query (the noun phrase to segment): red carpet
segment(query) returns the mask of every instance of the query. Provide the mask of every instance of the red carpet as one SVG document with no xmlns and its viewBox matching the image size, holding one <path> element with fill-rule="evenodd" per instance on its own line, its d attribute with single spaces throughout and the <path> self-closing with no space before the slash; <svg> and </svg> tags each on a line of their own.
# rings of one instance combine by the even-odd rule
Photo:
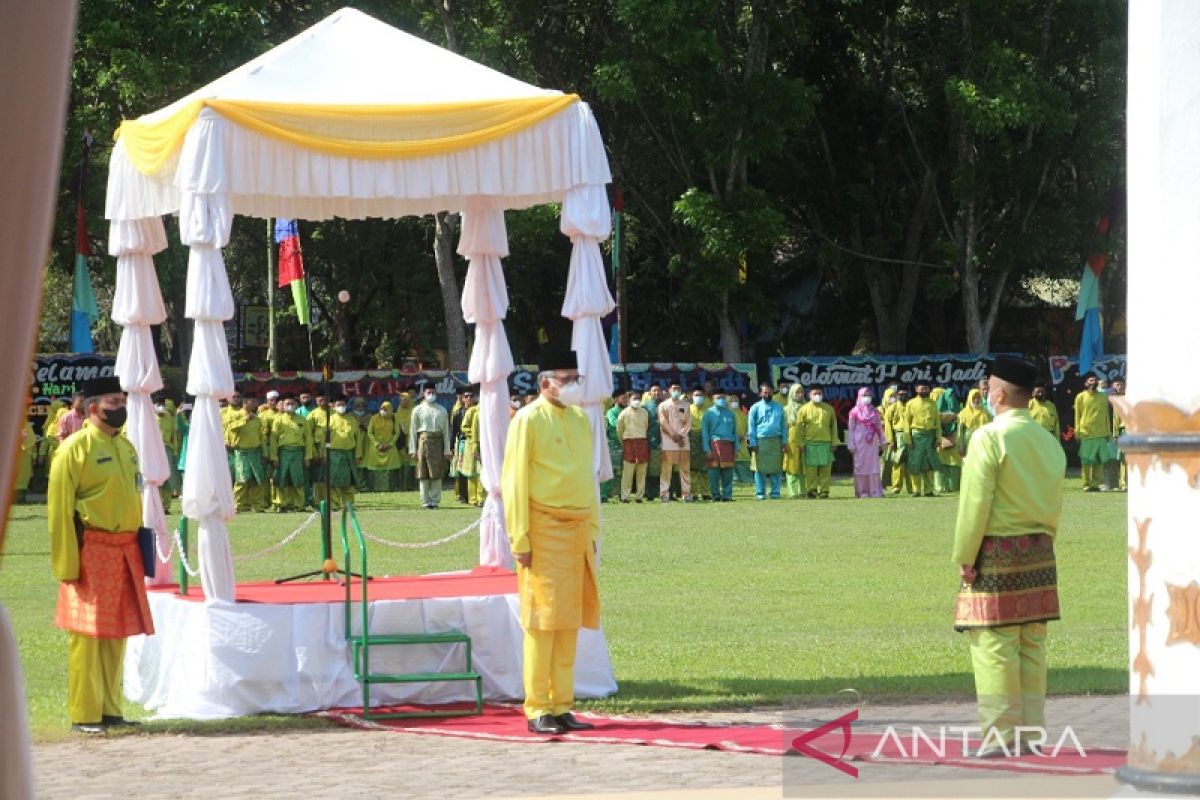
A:
<svg viewBox="0 0 1200 800">
<path fill-rule="evenodd" d="M 517 593 L 515 573 L 506 569 L 489 567 L 477 567 L 469 572 L 421 576 L 405 576 L 371 579 L 369 587 L 369 595 L 372 602 L 379 600 L 402 600 L 453 597 L 473 597 Z M 280 584 L 270 582 L 239 583 L 236 588 L 236 602 L 276 604 L 329 603 L 343 602 L 346 588 L 336 581 L 318 580 Z M 194 585 L 190 587 L 185 599 L 196 601 L 204 600 L 202 588 Z M 361 585 L 355 578 L 352 588 L 354 599 L 361 597 Z M 177 592 L 177 586 L 162 586 L 150 590 L 155 591 Z"/>
<path fill-rule="evenodd" d="M 553 741 L 654 746 L 725 751 L 778 756 L 797 755 L 790 744 L 803 731 L 770 725 L 754 726 L 684 723 L 651 718 L 618 717 L 582 712 L 576 716 L 598 726 L 594 730 L 550 736 L 529 733 L 520 706 L 487 705 L 482 716 L 442 719 L 411 719 L 363 721 L 359 709 L 334 709 L 313 714 L 345 726 L 364 729 L 511 742 L 545 743 Z M 1125 763 L 1125 751 L 1086 747 L 1086 758 L 1067 745 L 1055 756 L 979 760 L 961 757 L 961 741 L 948 741 L 940 757 L 923 741 L 919 754 L 911 752 L 911 739 L 901 734 L 902 753 L 895 740 L 880 733 L 854 733 L 843 760 L 897 764 L 946 765 L 984 769 L 1047 774 L 1091 774 L 1110 773 Z M 841 734 L 828 734 L 807 743 L 836 759 L 841 750 Z M 376 710 L 417 710 L 414 706 Z M 441 708 L 470 708 L 469 703 Z"/>
</svg>

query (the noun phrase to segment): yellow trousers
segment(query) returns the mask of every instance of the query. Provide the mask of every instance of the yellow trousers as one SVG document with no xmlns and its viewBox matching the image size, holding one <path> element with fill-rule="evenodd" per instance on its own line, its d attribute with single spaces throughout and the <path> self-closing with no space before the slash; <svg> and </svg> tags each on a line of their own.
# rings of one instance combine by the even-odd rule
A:
<svg viewBox="0 0 1200 800">
<path fill-rule="evenodd" d="M 804 469 L 804 483 L 807 488 L 807 494 L 811 497 L 815 496 L 828 497 L 831 489 L 831 464 L 818 467 L 806 465 Z"/>
<path fill-rule="evenodd" d="M 255 482 L 240 482 L 234 484 L 234 497 L 238 511 L 260 511 L 269 508 L 267 489 L 265 485 Z"/>
<path fill-rule="evenodd" d="M 330 505 L 332 510 L 341 510 L 347 502 L 353 503 L 355 498 L 355 489 L 352 485 L 345 487 L 332 487 L 330 491 L 331 493 Z M 318 503 L 326 499 L 325 488 L 323 481 L 314 485 L 314 497 Z"/>
<path fill-rule="evenodd" d="M 908 479 L 906 467 L 902 464 L 893 464 L 891 470 L 891 484 L 890 486 L 892 494 L 900 494 L 907 484 L 910 493 L 912 492 L 911 483 Z"/>
<path fill-rule="evenodd" d="M 480 505 L 485 501 L 486 494 L 482 487 L 481 478 L 478 474 L 467 478 L 467 492 L 468 502 L 474 505 Z"/>
<path fill-rule="evenodd" d="M 274 504 L 276 508 L 287 508 L 295 510 L 301 510 L 305 508 L 303 489 L 300 487 L 274 487 L 275 499 Z"/>
<path fill-rule="evenodd" d="M 68 633 L 68 712 L 72 724 L 99 724 L 104 716 L 122 717 L 122 682 L 125 639 L 102 639 L 75 633 Z"/>
<path fill-rule="evenodd" d="M 556 716 L 569 712 L 574 705 L 574 669 L 578 629 L 550 630 L 537 630 L 525 629 L 523 650 L 524 656 L 523 676 L 525 692 L 524 712 L 527 718 L 532 720 L 544 715 Z"/>
<path fill-rule="evenodd" d="M 1014 743 L 1016 726 L 1045 728 L 1045 697 L 1047 688 L 1046 623 L 1023 624 L 970 630 L 970 647 L 976 686 L 980 724 L 984 738 L 992 727 L 1008 745 Z"/>
<path fill-rule="evenodd" d="M 622 499 L 628 499 L 632 496 L 636 499 L 644 498 L 646 486 L 646 478 L 648 467 L 648 463 L 623 462 L 621 494 Z"/>
</svg>

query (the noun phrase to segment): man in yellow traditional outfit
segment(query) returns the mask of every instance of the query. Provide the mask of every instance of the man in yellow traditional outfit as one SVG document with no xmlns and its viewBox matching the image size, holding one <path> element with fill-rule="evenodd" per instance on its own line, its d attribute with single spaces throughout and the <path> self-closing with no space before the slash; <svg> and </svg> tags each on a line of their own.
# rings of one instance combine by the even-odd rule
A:
<svg viewBox="0 0 1200 800">
<path fill-rule="evenodd" d="M 1127 466 L 1124 452 L 1116 446 L 1117 442 L 1126 432 L 1126 424 L 1115 406 L 1111 409 L 1112 423 L 1112 436 L 1114 457 L 1111 476 L 1108 480 L 1108 484 L 1113 490 L 1127 492 Z M 1121 379 L 1114 379 L 1111 385 L 1111 396 L 1119 396 L 1125 395 L 1125 382 Z"/>
<path fill-rule="evenodd" d="M 574 352 L 543 356 L 539 378 L 540 398 L 517 413 L 509 428 L 501 477 L 507 529 L 517 566 L 521 624 L 524 630 L 524 709 L 530 731 L 548 735 L 594 727 L 573 717 L 575 654 L 579 627 L 599 627 L 599 600 L 595 577 L 595 542 L 599 525 L 599 501 L 593 459 L 593 433 L 587 416 L 578 407 L 583 393 Z"/>
<path fill-rule="evenodd" d="M 977 757 L 1038 753 L 1036 742 L 1020 741 L 1021 728 L 1045 728 L 1046 660 L 1046 621 L 1060 618 L 1054 543 L 1062 512 L 1062 477 L 1066 461 L 1061 446 L 1031 416 L 1027 406 L 1038 368 L 1024 359 L 1001 355 L 994 361 L 989 382 L 989 402 L 997 418 L 973 433 L 965 461 L 952 558 L 962 578 L 955 611 L 955 629 L 969 631 L 983 743 Z"/>
<path fill-rule="evenodd" d="M 480 442 L 480 428 L 479 407 L 475 401 L 480 387 L 476 385 L 469 387 L 463 395 L 464 410 L 460 427 L 463 445 L 459 455 L 458 472 L 466 481 L 467 502 L 476 507 L 482 507 L 484 503 L 484 492 L 481 481 Z"/>
<path fill-rule="evenodd" d="M 400 467 L 400 458 L 397 444 L 401 431 L 390 401 L 384 401 L 376 414 L 371 417 L 366 432 L 368 443 L 362 466 L 369 474 L 371 490 L 377 492 L 395 491 L 398 487 L 398 475 Z"/>
<path fill-rule="evenodd" d="M 1101 491 L 1102 486 L 1104 466 L 1113 458 L 1111 445 L 1112 423 L 1109 404 L 1107 395 L 1098 391 L 1098 379 L 1092 374 L 1085 379 L 1085 389 L 1077 395 L 1074 402 L 1075 436 L 1079 446 L 1082 484 L 1085 492 Z"/>
<path fill-rule="evenodd" d="M 789 441 L 789 446 L 797 446 L 803 454 L 807 498 L 826 498 L 830 497 L 833 450 L 838 444 L 837 415 L 832 405 L 825 403 L 822 388 L 813 388 L 809 394 L 809 401 L 801 406 L 797 413 L 799 442 L 794 444 Z"/>
<path fill-rule="evenodd" d="M 1060 442 L 1061 440 L 1061 428 L 1059 415 L 1055 404 L 1047 398 L 1046 388 L 1040 385 L 1034 387 L 1029 406 L 1030 415 Z"/>
<path fill-rule="evenodd" d="M 411 437 L 411 422 L 413 411 L 412 394 L 406 391 L 400 393 L 395 413 L 396 420 L 400 434 L 396 444 L 400 462 L 398 491 L 411 491 L 416 489 L 415 468 L 415 459 L 408 454 L 408 442 Z"/>
<path fill-rule="evenodd" d="M 339 510 L 348 502 L 353 502 L 355 496 L 354 467 L 361 462 L 365 453 L 366 439 L 362 434 L 358 420 L 348 412 L 347 400 L 343 394 L 334 399 L 333 412 L 320 419 L 316 411 L 309 415 L 314 461 L 325 447 L 327 424 L 329 439 L 328 448 L 323 459 L 319 459 L 321 470 L 314 484 L 314 494 L 318 502 L 326 499 L 326 470 L 328 470 L 329 498 L 332 509 Z"/>
<path fill-rule="evenodd" d="M 646 478 L 650 453 L 649 446 L 649 434 L 650 416 L 648 410 L 643 408 L 641 395 L 633 393 L 626 407 L 619 412 L 615 427 L 615 434 L 620 444 L 622 462 L 620 499 L 622 503 L 628 503 L 632 497 L 637 503 L 642 503 L 646 489 Z"/>
<path fill-rule="evenodd" d="M 280 393 L 276 390 L 269 390 L 265 395 L 264 402 L 259 406 L 258 413 L 262 426 L 264 441 L 267 445 L 266 449 L 268 462 L 266 466 L 267 480 L 268 506 L 279 507 L 280 501 L 275 481 L 274 468 L 269 459 L 270 443 L 272 435 L 273 423 L 276 417 L 281 415 Z"/>
<path fill-rule="evenodd" d="M 898 495 L 906 488 L 909 494 L 914 494 L 913 483 L 908 474 L 907 467 L 908 439 L 908 424 L 906 407 L 909 396 L 907 389 L 899 388 L 894 392 L 894 400 L 884 411 L 885 434 L 892 446 L 888 457 L 892 464 L 890 488 L 891 494 Z"/>
<path fill-rule="evenodd" d="M 288 396 L 280 405 L 281 410 L 272 417 L 269 447 L 269 457 L 274 474 L 275 497 L 272 502 L 278 512 L 303 509 L 305 505 L 304 489 L 306 480 L 305 475 L 313 454 L 313 446 L 305 420 L 297 414 L 298 405 L 294 398 Z"/>
<path fill-rule="evenodd" d="M 50 471 L 48 494 L 48 522 L 53 573 L 60 582 L 55 624 L 68 632 L 68 710 L 73 730 L 89 734 L 103 733 L 107 727 L 128 725 L 122 714 L 122 679 L 125 639 L 132 635 L 155 633 L 144 586 L 144 570 L 137 532 L 142 520 L 139 464 L 133 445 L 118 432 L 126 421 L 125 397 L 117 378 L 102 378 L 84 382 L 88 420 L 83 429 L 60 447 Z"/>
<path fill-rule="evenodd" d="M 182 435 L 178 422 L 175 403 L 170 399 L 164 399 L 155 406 L 160 433 L 166 452 L 170 473 L 167 479 L 160 488 L 160 494 L 165 514 L 170 513 L 171 501 L 179 493 L 181 486 L 177 463 L 179 458 Z"/>
<path fill-rule="evenodd" d="M 915 388 L 917 396 L 905 403 L 905 416 L 907 425 L 906 442 L 908 449 L 907 467 L 915 496 L 935 497 L 934 472 L 940 468 L 941 463 L 937 453 L 937 447 L 942 434 L 939 406 L 929 397 L 931 389 L 929 381 L 918 381 Z"/>
<path fill-rule="evenodd" d="M 234 495 L 238 511 L 267 511 L 270 503 L 267 487 L 267 477 L 265 461 L 269 456 L 269 443 L 264 434 L 264 426 L 257 412 L 257 397 L 247 397 L 240 412 L 231 415 L 226 425 L 226 442 L 233 454 Z"/>
<path fill-rule="evenodd" d="M 430 385 L 424 391 L 424 402 L 413 411 L 411 418 L 411 432 L 408 445 L 409 453 L 416 463 L 416 474 L 419 485 L 422 508 L 437 509 L 440 503 L 443 479 L 446 474 L 446 467 L 451 455 L 451 442 L 448 416 L 444 408 L 438 403 L 435 389 Z"/>
</svg>

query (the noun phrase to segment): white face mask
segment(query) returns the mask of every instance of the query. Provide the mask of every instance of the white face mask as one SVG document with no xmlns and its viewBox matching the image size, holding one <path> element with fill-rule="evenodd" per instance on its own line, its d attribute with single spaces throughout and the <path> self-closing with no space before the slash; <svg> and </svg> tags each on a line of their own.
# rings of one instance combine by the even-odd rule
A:
<svg viewBox="0 0 1200 800">
<path fill-rule="evenodd" d="M 823 400 L 823 395 L 819 394 L 815 394 L 811 396 L 814 403 L 821 403 Z"/>
<path fill-rule="evenodd" d="M 562 404 L 566 406 L 580 406 L 583 396 L 583 385 L 577 381 L 558 387 L 557 399 Z"/>
<path fill-rule="evenodd" d="M 425 402 L 431 404 L 436 402 L 436 394 L 426 394 L 424 397 Z"/>
<path fill-rule="evenodd" d="M 858 399 L 858 404 L 866 406 L 872 404 L 872 398 L 869 396 L 863 396 Z"/>
<path fill-rule="evenodd" d="M 334 410 L 339 414 L 345 414 L 347 406 L 339 404 L 334 406 Z"/>
<path fill-rule="evenodd" d="M 156 405 L 155 410 L 157 414 L 161 415 L 165 413 L 165 406 L 161 405 Z"/>
<path fill-rule="evenodd" d="M 520 401 L 516 399 L 513 399 L 509 401 L 512 408 L 519 408 L 520 406 Z"/>
<path fill-rule="evenodd" d="M 641 399 L 636 398 L 630 401 L 631 406 L 636 409 L 641 407 L 642 403 Z"/>
<path fill-rule="evenodd" d="M 697 394 L 692 397 L 693 404 L 697 405 L 701 405 L 704 400 L 704 396 Z"/>
<path fill-rule="evenodd" d="M 284 410 L 286 414 L 293 414 L 297 409 L 293 406 L 284 406 Z"/>
</svg>

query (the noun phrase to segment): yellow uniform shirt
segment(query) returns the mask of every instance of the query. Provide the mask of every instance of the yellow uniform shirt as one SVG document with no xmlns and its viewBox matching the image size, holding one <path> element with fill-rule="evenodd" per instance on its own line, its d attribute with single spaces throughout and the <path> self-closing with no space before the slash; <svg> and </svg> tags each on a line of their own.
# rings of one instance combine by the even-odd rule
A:
<svg viewBox="0 0 1200 800">
<path fill-rule="evenodd" d="M 616 431 L 618 439 L 637 439 L 648 438 L 649 420 L 649 414 L 645 408 L 634 408 L 630 406 L 623 409 L 617 419 Z"/>
<path fill-rule="evenodd" d="M 361 459 L 365 449 L 366 437 L 357 419 L 349 414 L 341 414 L 333 413 L 329 415 L 330 437 L 330 448 L 335 450 L 354 451 L 356 459 Z M 324 415 L 319 418 L 317 424 L 312 424 L 313 419 L 319 413 L 315 410 L 309 417 L 311 434 L 313 438 L 313 447 L 317 453 L 324 445 L 325 430 Z"/>
<path fill-rule="evenodd" d="M 108 436 L 89 422 L 75 435 L 59 447 L 49 474 L 47 511 L 53 574 L 59 580 L 76 580 L 79 576 L 79 548 L 75 521 L 77 516 L 84 529 L 116 533 L 136 531 L 142 524 L 139 463 L 133 446 L 123 435 Z"/>
<path fill-rule="evenodd" d="M 941 429 L 940 412 L 935 401 L 929 398 L 913 397 L 904 405 L 904 411 L 906 418 L 906 430 L 915 431 L 935 432 L 940 435 Z"/>
<path fill-rule="evenodd" d="M 501 478 L 501 488 L 508 534 L 514 553 L 529 552 L 531 548 L 529 532 L 531 503 L 548 507 L 591 511 L 591 534 L 593 541 L 599 526 L 599 506 L 595 472 L 592 460 L 592 430 L 584 411 L 574 407 L 559 407 L 540 397 L 517 413 L 511 422 L 507 438 Z"/>
<path fill-rule="evenodd" d="M 1056 406 L 1051 402 L 1047 400 L 1040 401 L 1032 398 L 1029 402 L 1029 410 L 1031 415 L 1037 422 L 1057 439 L 1061 438 L 1061 428 L 1059 416 Z"/>
<path fill-rule="evenodd" d="M 1008 410 L 974 433 L 964 462 L 952 560 L 957 564 L 973 564 L 984 536 L 1011 536 L 1039 532 L 1056 536 L 1062 511 L 1062 477 L 1066 466 L 1064 453 L 1058 442 L 1035 421 L 1026 409 Z"/>
<path fill-rule="evenodd" d="M 259 449 L 266 455 L 268 451 L 268 443 L 264 435 L 262 419 L 256 414 L 253 419 L 249 418 L 247 411 L 243 410 L 231 416 L 226 426 L 226 444 L 230 447 L 240 450 L 248 450 Z"/>
<path fill-rule="evenodd" d="M 308 435 L 308 428 L 304 419 L 295 414 L 277 413 L 272 418 L 268 449 L 270 460 L 277 461 L 280 448 L 303 448 L 305 452 L 305 458 L 312 458 L 312 443 Z"/>
<path fill-rule="evenodd" d="M 1084 390 L 1077 395 L 1074 402 L 1075 423 L 1074 424 L 1076 439 L 1099 438 L 1111 436 L 1112 424 L 1110 412 L 1110 407 L 1107 396 L 1097 391 L 1090 391 Z"/>
<path fill-rule="evenodd" d="M 797 413 L 797 429 L 801 442 L 827 442 L 833 444 L 838 443 L 836 412 L 830 404 L 824 402 L 816 403 L 810 401 L 802 405 Z"/>
</svg>

